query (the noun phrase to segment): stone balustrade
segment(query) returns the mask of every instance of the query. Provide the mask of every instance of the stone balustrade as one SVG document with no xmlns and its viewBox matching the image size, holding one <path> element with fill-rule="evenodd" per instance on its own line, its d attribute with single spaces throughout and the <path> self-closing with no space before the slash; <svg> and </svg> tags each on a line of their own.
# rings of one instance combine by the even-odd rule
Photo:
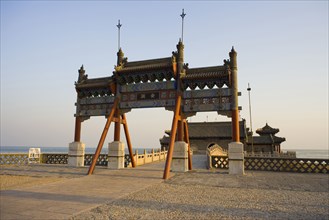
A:
<svg viewBox="0 0 329 220">
<path fill-rule="evenodd" d="M 137 150 L 134 156 L 137 166 L 158 161 L 165 160 L 167 155 L 167 151 L 156 151 L 152 149 L 149 154 L 145 149 L 143 154 L 139 154 Z M 0 153 L 0 165 L 28 165 L 28 153 Z M 68 153 L 42 153 L 40 163 L 45 164 L 68 164 Z M 108 154 L 100 154 L 96 164 L 98 166 L 108 166 Z M 92 160 L 93 154 L 85 154 L 84 159 L 84 165 L 90 165 Z M 125 154 L 124 161 L 125 167 L 131 167 L 131 163 L 129 154 Z"/>
<path fill-rule="evenodd" d="M 21 153 L 4 153 L 6 154 L 1 153 L 0 156 L 0 165 L 27 165 L 28 163 L 28 153 L 23 154 Z"/>
<path fill-rule="evenodd" d="M 249 157 L 244 157 L 244 170 L 265 171 L 286 172 L 309 173 L 318 173 L 329 174 L 329 160 L 325 159 L 318 159 L 296 158 L 276 158 L 270 157 L 272 158 Z M 229 169 L 230 162 L 228 156 L 208 156 L 208 160 L 210 161 L 210 168 L 217 169 Z"/>
<path fill-rule="evenodd" d="M 144 148 L 144 153 L 139 155 L 137 149 L 134 156 L 135 160 L 137 166 L 154 162 L 159 161 L 165 160 L 167 155 L 167 151 L 154 151 L 154 148 L 149 154 Z M 128 167 L 131 167 L 131 163 L 129 163 Z"/>
<path fill-rule="evenodd" d="M 223 156 L 227 157 L 227 151 L 223 149 L 223 148 L 216 144 L 213 145 L 207 148 L 206 152 L 207 158 L 207 167 L 208 169 L 212 167 L 212 156 Z M 225 168 L 226 163 L 221 163 L 219 168 Z M 217 165 L 218 167 L 218 164 Z"/>
<path fill-rule="evenodd" d="M 274 153 L 268 152 L 244 152 L 244 156 L 247 157 L 252 157 L 269 158 L 296 158 L 296 152 L 294 151 L 288 151 L 286 152 L 280 152 L 282 153 L 276 152 L 272 152 Z"/>
</svg>

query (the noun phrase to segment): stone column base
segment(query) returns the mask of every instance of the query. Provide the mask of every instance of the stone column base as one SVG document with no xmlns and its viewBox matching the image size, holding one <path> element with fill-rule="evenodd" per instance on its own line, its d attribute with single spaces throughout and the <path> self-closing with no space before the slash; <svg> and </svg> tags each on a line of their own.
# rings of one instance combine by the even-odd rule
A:
<svg viewBox="0 0 329 220">
<path fill-rule="evenodd" d="M 229 167 L 229 174 L 244 175 L 244 161 L 243 144 L 240 142 L 232 142 L 228 144 L 228 149 Z"/>
<path fill-rule="evenodd" d="M 108 168 L 111 169 L 119 169 L 124 168 L 124 158 L 125 154 L 124 147 L 124 143 L 123 143 L 119 141 L 115 141 L 108 144 Z"/>
<path fill-rule="evenodd" d="M 187 143 L 183 141 L 178 141 L 180 142 L 175 142 L 174 147 L 172 162 L 172 164 L 171 168 L 173 172 L 184 172 L 188 171 L 188 145 Z"/>
<path fill-rule="evenodd" d="M 68 164 L 69 166 L 78 167 L 83 167 L 84 165 L 85 148 L 85 144 L 81 142 L 73 142 L 69 144 L 68 160 Z"/>
</svg>

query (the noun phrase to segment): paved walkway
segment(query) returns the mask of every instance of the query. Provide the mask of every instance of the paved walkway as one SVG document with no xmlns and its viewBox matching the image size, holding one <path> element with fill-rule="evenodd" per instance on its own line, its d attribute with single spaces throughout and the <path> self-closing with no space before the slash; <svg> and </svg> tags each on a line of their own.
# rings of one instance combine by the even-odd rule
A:
<svg viewBox="0 0 329 220">
<path fill-rule="evenodd" d="M 65 177 L 63 181 L 37 186 L 13 190 L 9 190 L 1 191 L 0 212 L 1 210 L 0 219 L 4 220 L 11 219 L 67 219 L 73 214 L 77 214 L 107 202 L 112 201 L 127 195 L 163 181 L 164 162 L 158 162 L 134 168 L 136 169 L 131 168 L 119 170 L 110 170 L 104 167 L 96 167 L 93 175 L 87 176 L 88 167 L 80 168 L 70 168 L 65 165 L 40 165 L 12 167 L 1 167 L 1 174 L 19 175 L 46 176 L 56 176 Z"/>
<path fill-rule="evenodd" d="M 36 177 L 62 177 L 63 180 L 42 185 L 1 191 L 0 204 L 0 219 L 67 219 L 71 218 L 78 219 L 107 219 L 111 218 L 118 219 L 126 218 L 131 219 L 151 219 L 155 218 L 183 219 L 211 219 L 230 218 L 287 219 L 329 219 L 329 175 L 323 174 L 308 174 L 247 171 L 245 176 L 228 175 L 226 171 L 206 170 L 206 156 L 200 155 L 193 155 L 193 171 L 185 173 L 180 173 L 164 183 L 162 179 L 164 167 L 164 162 L 159 162 L 138 167 L 134 169 L 110 170 L 104 167 L 96 167 L 94 174 L 90 176 L 86 175 L 88 167 L 78 168 L 72 168 L 65 165 L 42 165 L 1 167 L 0 174 L 15 175 L 24 175 Z"/>
</svg>

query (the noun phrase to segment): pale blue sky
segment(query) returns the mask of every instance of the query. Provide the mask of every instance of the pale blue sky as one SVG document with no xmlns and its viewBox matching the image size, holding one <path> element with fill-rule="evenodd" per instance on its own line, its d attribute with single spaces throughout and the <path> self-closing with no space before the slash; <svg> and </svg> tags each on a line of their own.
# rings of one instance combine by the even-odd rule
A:
<svg viewBox="0 0 329 220">
<path fill-rule="evenodd" d="M 193 1 L 171 2 L 125 1 L 121 2 L 103 1 L 1 1 L 1 146 L 66 146 L 73 141 L 76 93 L 74 87 L 78 74 L 77 70 L 83 63 L 90 78 L 106 76 L 110 76 L 116 63 L 117 41 L 117 22 L 120 18 L 122 23 L 121 40 L 121 47 L 130 61 L 171 56 L 181 34 L 181 19 L 179 15 L 183 7 L 186 13 L 184 38 L 185 48 L 185 60 L 190 67 L 222 65 L 233 45 L 238 53 L 238 68 L 239 89 L 243 94 L 239 101 L 242 108 L 241 117 L 249 121 L 247 85 L 249 81 L 252 88 L 253 129 L 260 128 L 267 122 L 273 127 L 281 129 L 279 135 L 287 138 L 283 145 L 284 149 L 304 148 L 315 149 L 328 149 L 328 1 L 264 1 L 219 1 L 201 2 Z M 172 113 L 161 109 L 144 109 L 131 111 L 127 116 L 132 140 L 134 147 L 159 147 L 159 138 L 163 136 L 163 131 L 171 127 Z M 83 123 L 82 132 L 82 140 L 88 146 L 96 146 L 105 122 L 105 117 L 91 119 Z M 225 117 L 210 112 L 191 117 L 193 121 L 211 121 L 229 120 Z M 105 142 L 112 142 L 113 134 L 111 129 Z"/>
</svg>

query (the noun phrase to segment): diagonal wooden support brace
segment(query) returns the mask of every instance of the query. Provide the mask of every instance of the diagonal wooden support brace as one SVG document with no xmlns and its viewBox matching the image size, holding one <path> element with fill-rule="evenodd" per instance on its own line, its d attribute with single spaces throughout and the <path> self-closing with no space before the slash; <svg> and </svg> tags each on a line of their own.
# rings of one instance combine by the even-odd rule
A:
<svg viewBox="0 0 329 220">
<path fill-rule="evenodd" d="M 128 128 L 128 126 L 125 114 L 122 114 L 122 121 L 124 122 L 123 125 L 125 134 L 128 147 L 129 153 L 131 159 L 132 167 L 136 167 L 135 159 L 133 155 L 132 145 L 131 143 L 130 136 Z"/>
<path fill-rule="evenodd" d="M 192 170 L 192 164 L 191 151 L 189 137 L 188 127 L 186 119 L 183 120 L 184 126 L 184 140 L 188 145 L 188 169 L 191 170 Z"/>
<path fill-rule="evenodd" d="M 166 163 L 164 172 L 163 179 L 168 179 L 169 177 L 170 170 L 171 166 L 173 151 L 175 139 L 176 134 L 177 130 L 178 121 L 180 117 L 179 117 L 181 105 L 181 95 L 178 95 L 176 99 L 176 103 L 174 115 L 172 123 L 171 133 L 169 147 L 167 155 Z"/>
<path fill-rule="evenodd" d="M 93 154 L 92 162 L 90 166 L 88 171 L 88 175 L 91 175 L 93 172 L 95 168 L 95 166 L 101 151 L 103 145 L 107 134 L 113 117 L 118 105 L 118 99 L 115 99 L 115 101 L 113 105 L 112 109 L 109 116 L 108 117 L 103 131 L 100 139 L 96 150 L 94 156 Z"/>
</svg>

